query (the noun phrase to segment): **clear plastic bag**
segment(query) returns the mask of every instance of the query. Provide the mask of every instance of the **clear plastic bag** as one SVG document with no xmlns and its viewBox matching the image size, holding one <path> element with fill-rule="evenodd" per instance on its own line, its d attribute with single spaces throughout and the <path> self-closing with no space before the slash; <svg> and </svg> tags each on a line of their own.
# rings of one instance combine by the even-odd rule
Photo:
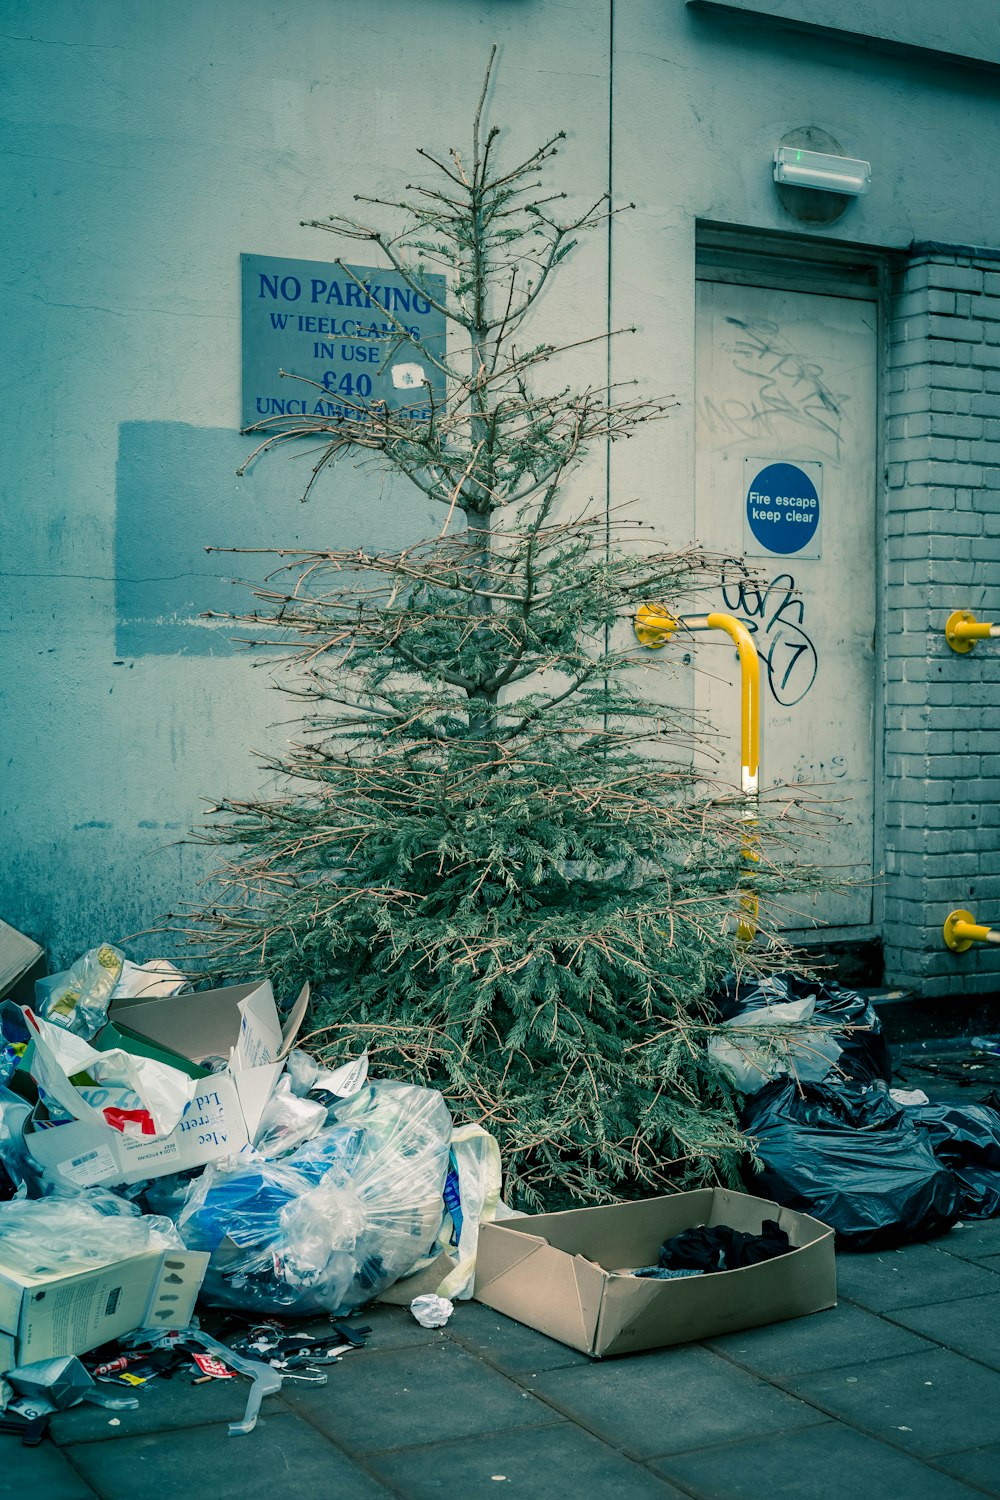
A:
<svg viewBox="0 0 1000 1500">
<path fill-rule="evenodd" d="M 0 1264 L 34 1275 L 62 1273 L 109 1264 L 124 1257 L 155 1249 L 182 1248 L 182 1241 L 170 1219 L 141 1216 L 137 1206 L 102 1188 L 89 1188 L 86 1196 L 55 1193 L 42 1199 L 21 1199 L 0 1205 Z"/>
<path fill-rule="evenodd" d="M 438 1232 L 452 1129 L 451 1118 L 439 1092 L 391 1081 L 372 1083 L 331 1111 L 333 1124 L 277 1163 L 249 1156 L 212 1164 L 193 1187 L 177 1224 L 187 1246 L 213 1250 L 203 1293 L 206 1302 L 267 1313 L 346 1312 L 370 1300 L 405 1273 L 430 1249 Z"/>
<path fill-rule="evenodd" d="M 92 1039 L 105 1022 L 111 997 L 122 975 L 125 963 L 124 953 L 112 945 L 106 943 L 88 951 L 66 971 L 37 980 L 35 984 L 35 997 L 38 1013 L 45 1019 L 88 1040 Z"/>
<path fill-rule="evenodd" d="M 327 1123 L 327 1107 L 318 1101 L 296 1095 L 287 1076 L 281 1076 L 262 1113 L 254 1143 L 255 1149 L 268 1159 L 283 1157 L 319 1133 Z"/>
<path fill-rule="evenodd" d="M 367 1078 L 369 1061 L 367 1052 L 332 1070 L 326 1069 L 309 1054 L 301 1049 L 294 1049 L 287 1055 L 286 1068 L 292 1092 L 301 1098 L 311 1093 L 325 1095 L 332 1103 L 341 1098 L 351 1097 L 364 1087 Z"/>
</svg>

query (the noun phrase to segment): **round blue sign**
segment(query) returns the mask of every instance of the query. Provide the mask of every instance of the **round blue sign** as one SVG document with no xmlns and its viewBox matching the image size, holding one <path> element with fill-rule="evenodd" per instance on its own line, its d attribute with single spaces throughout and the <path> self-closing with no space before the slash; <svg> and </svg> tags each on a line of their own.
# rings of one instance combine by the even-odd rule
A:
<svg viewBox="0 0 1000 1500">
<path fill-rule="evenodd" d="M 768 551 L 786 555 L 801 551 L 815 536 L 820 514 L 819 496 L 815 484 L 800 467 L 788 463 L 773 463 L 760 470 L 749 486 L 746 503 L 747 520 L 753 536 Z"/>
</svg>

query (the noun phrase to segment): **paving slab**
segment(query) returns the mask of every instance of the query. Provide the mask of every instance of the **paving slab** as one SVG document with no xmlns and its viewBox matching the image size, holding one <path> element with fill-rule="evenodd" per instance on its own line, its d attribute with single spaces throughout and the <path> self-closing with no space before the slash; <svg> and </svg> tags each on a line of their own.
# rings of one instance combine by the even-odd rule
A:
<svg viewBox="0 0 1000 1500">
<path fill-rule="evenodd" d="M 223 1426 L 201 1427 L 166 1441 L 161 1434 L 146 1434 L 111 1443 L 89 1443 L 67 1450 L 71 1463 L 76 1464 L 102 1500 L 189 1500 L 192 1493 L 210 1496 L 212 1500 L 244 1500 L 271 1495 L 323 1497 L 342 1496 L 351 1500 L 386 1500 L 393 1493 L 321 1437 L 312 1427 L 286 1410 L 264 1416 L 251 1436 L 230 1437 Z"/>
<path fill-rule="evenodd" d="M 894 1321 L 952 1350 L 1000 1371 L 1000 1294 L 991 1296 L 975 1297 L 921 1307 L 895 1310 L 892 1315 Z"/>
<path fill-rule="evenodd" d="M 854 1430 L 831 1422 L 798 1431 L 661 1459 L 651 1465 L 654 1471 L 678 1482 L 691 1494 L 709 1500 L 820 1500 L 858 1500 L 859 1495 L 884 1497 L 899 1496 L 909 1500 L 971 1500 L 976 1492 L 958 1480 Z"/>
<path fill-rule="evenodd" d="M 597 1362 L 479 1304 L 460 1303 L 445 1330 L 422 1330 L 404 1307 L 375 1307 L 356 1321 L 372 1326 L 368 1346 L 329 1368 L 326 1387 L 286 1383 L 280 1395 L 266 1399 L 256 1433 L 231 1439 L 224 1424 L 244 1411 L 248 1387 L 243 1379 L 195 1387 L 187 1370 L 142 1389 L 137 1411 L 113 1413 L 83 1405 L 53 1418 L 54 1443 L 24 1450 L 14 1436 L 1 1449 L 0 1494 L 16 1494 L 30 1485 L 41 1500 L 189 1499 L 192 1471 L 215 1500 L 280 1493 L 368 1500 L 517 1493 L 530 1500 L 579 1500 L 580 1495 L 621 1500 L 760 1500 L 855 1500 L 859 1493 L 939 1500 L 1000 1493 L 1000 1362 L 989 1335 L 1000 1317 L 1000 1222 L 895 1252 L 837 1257 L 842 1303 L 832 1310 L 707 1342 Z M 294 1327 L 329 1331 L 326 1318 Z"/>
<path fill-rule="evenodd" d="M 356 1319 L 349 1320 L 347 1326 L 370 1327 L 371 1333 L 367 1337 L 367 1347 L 372 1350 L 410 1347 L 427 1344 L 440 1344 L 447 1339 L 444 1330 L 423 1328 L 410 1313 L 408 1308 L 388 1305 L 377 1305 L 363 1311 Z M 328 1334 L 330 1325 L 328 1319 L 324 1326 Z"/>
<path fill-rule="evenodd" d="M 956 1226 L 936 1243 L 939 1248 L 957 1257 L 977 1261 L 993 1256 L 1000 1256 L 1000 1219 L 985 1220 L 970 1220 Z"/>
<path fill-rule="evenodd" d="M 281 1395 L 288 1405 L 350 1453 L 368 1453 L 422 1444 L 432 1439 L 442 1440 L 554 1422 L 554 1413 L 532 1395 L 449 1340 L 442 1343 L 376 1353 L 365 1350 L 351 1356 L 335 1374 L 347 1375 L 349 1379 L 337 1384 L 335 1398 L 329 1388 L 287 1383 Z"/>
<path fill-rule="evenodd" d="M 460 1306 L 448 1328 L 451 1337 L 471 1352 L 510 1373 L 533 1372 L 575 1365 L 588 1365 L 592 1362 L 589 1357 L 479 1303 L 469 1302 Z"/>
<path fill-rule="evenodd" d="M 250 1387 L 247 1379 L 216 1380 L 199 1387 L 193 1386 L 191 1376 L 180 1372 L 167 1381 L 158 1378 L 137 1391 L 137 1409 L 110 1411 L 84 1403 L 53 1415 L 50 1428 L 53 1440 L 60 1446 L 95 1441 L 116 1441 L 141 1434 L 159 1432 L 174 1434 L 179 1430 L 243 1419 Z M 330 1371 L 330 1381 L 348 1373 L 345 1364 Z M 266 1397 L 262 1407 L 264 1411 L 280 1397 Z M 133 1393 L 123 1388 L 115 1388 L 114 1395 L 128 1395 Z"/>
<path fill-rule="evenodd" d="M 822 1420 L 822 1414 L 709 1351 L 700 1347 L 682 1346 L 673 1349 L 596 1363 L 585 1367 L 542 1372 L 532 1386 L 572 1420 L 635 1458 L 640 1459 L 763 1433 L 790 1430 Z"/>
<path fill-rule="evenodd" d="M 832 1415 L 895 1446 L 926 1456 L 958 1451 L 976 1441 L 985 1446 L 1000 1441 L 1000 1374 L 944 1349 L 935 1348 L 926 1353 L 912 1354 L 836 1370 L 790 1377 L 788 1387 Z"/>
<path fill-rule="evenodd" d="M 96 1500 L 97 1493 L 78 1472 L 63 1453 L 46 1440 L 37 1446 L 25 1447 L 16 1434 L 6 1434 L 0 1440 L 0 1496 L 32 1495 L 38 1500 Z"/>
<path fill-rule="evenodd" d="M 706 1341 L 706 1347 L 767 1378 L 781 1379 L 789 1374 L 816 1371 L 913 1352 L 929 1347 L 923 1339 L 859 1307 L 842 1302 L 835 1308 L 800 1318 Z"/>
<path fill-rule="evenodd" d="M 493 1435 L 470 1442 L 441 1444 L 371 1458 L 370 1467 L 407 1500 L 472 1500 L 479 1495 L 501 1496 L 509 1492 L 522 1500 L 578 1500 L 585 1495 L 627 1500 L 680 1500 L 682 1492 L 574 1425 L 564 1421 L 557 1426 L 524 1430 L 512 1441 L 510 1435 Z"/>
<path fill-rule="evenodd" d="M 917 1244 L 893 1251 L 843 1254 L 837 1260 L 838 1295 L 860 1304 L 872 1311 L 883 1312 L 902 1307 L 923 1305 L 1000 1291 L 1000 1283 L 996 1272 L 950 1254 L 936 1244 Z"/>
<path fill-rule="evenodd" d="M 989 1495 L 1000 1495 L 1000 1444 L 987 1447 L 981 1447 L 940 1457 L 937 1462 L 940 1467 L 977 1486 Z"/>
</svg>

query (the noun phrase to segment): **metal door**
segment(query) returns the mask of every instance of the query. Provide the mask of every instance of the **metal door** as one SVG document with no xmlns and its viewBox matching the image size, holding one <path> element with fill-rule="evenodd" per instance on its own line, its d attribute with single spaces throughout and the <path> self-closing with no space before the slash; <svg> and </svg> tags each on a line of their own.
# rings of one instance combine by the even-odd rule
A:
<svg viewBox="0 0 1000 1500">
<path fill-rule="evenodd" d="M 731 558 L 725 587 L 712 603 L 742 619 L 754 635 L 762 670 L 761 790 L 797 783 L 805 800 L 816 805 L 810 821 L 827 827 L 824 842 L 803 847 L 803 857 L 864 882 L 844 893 L 824 893 L 810 907 L 788 913 L 787 926 L 806 927 L 817 917 L 837 928 L 857 928 L 871 923 L 875 809 L 875 631 L 876 609 L 877 303 L 862 296 L 796 291 L 704 278 L 698 285 L 696 535 L 708 549 Z M 731 642 L 699 637 L 699 703 L 722 734 L 722 765 L 738 773 L 738 668 Z M 740 577 L 743 564 L 757 577 L 751 584 Z"/>
</svg>

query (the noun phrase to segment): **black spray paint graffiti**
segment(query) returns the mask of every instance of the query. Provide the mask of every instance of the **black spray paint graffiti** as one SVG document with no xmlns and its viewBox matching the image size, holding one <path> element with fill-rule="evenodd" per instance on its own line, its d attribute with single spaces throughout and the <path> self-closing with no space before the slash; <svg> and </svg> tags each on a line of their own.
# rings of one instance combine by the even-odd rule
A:
<svg viewBox="0 0 1000 1500">
<path fill-rule="evenodd" d="M 748 399 L 728 398 L 720 402 L 708 397 L 700 402 L 703 419 L 711 432 L 722 430 L 744 437 L 780 436 L 782 421 L 824 432 L 832 439 L 834 457 L 840 457 L 844 394 L 835 395 L 823 379 L 823 365 L 806 361 L 781 332 L 778 324 L 771 320 L 744 320 L 730 316 L 725 321 L 741 332 L 735 343 L 726 347 L 733 355 L 733 369 L 757 383 Z"/>
<path fill-rule="evenodd" d="M 787 573 L 778 575 L 764 588 L 745 578 L 724 582 L 722 598 L 726 609 L 741 619 L 751 633 L 759 657 L 765 668 L 770 693 L 777 703 L 789 707 L 799 703 L 809 691 L 817 675 L 819 655 L 804 625 L 804 602 L 797 592 L 793 575 Z"/>
</svg>

